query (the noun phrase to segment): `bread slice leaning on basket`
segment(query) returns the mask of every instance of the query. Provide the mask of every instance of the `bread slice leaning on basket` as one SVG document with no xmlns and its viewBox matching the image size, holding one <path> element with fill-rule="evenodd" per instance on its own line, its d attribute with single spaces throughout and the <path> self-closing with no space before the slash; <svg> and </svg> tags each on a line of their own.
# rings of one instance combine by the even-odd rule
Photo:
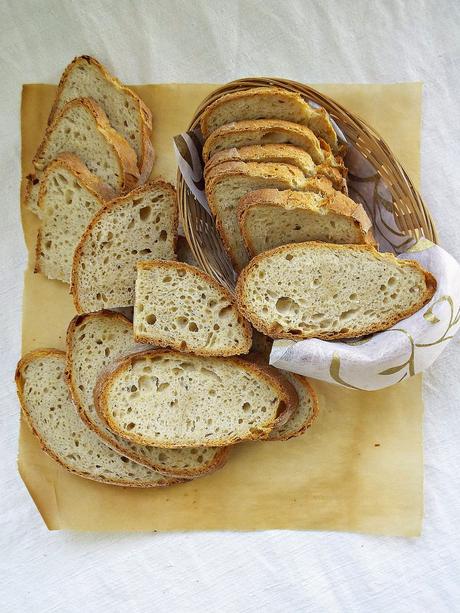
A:
<svg viewBox="0 0 460 613">
<path fill-rule="evenodd" d="M 301 192 L 288 190 L 264 189 L 251 192 L 240 199 L 237 210 L 240 227 L 248 252 L 252 256 L 282 245 L 310 241 L 318 241 L 341 244 L 375 244 L 371 230 L 372 224 L 362 205 L 355 202 L 340 192 L 334 191 L 327 195 L 310 192 Z"/>
<path fill-rule="evenodd" d="M 317 338 L 328 340 L 357 337 L 384 330 L 417 311 L 430 300 L 436 289 L 436 280 L 415 261 L 397 259 L 393 254 L 379 252 L 369 245 L 343 245 L 308 242 L 281 246 L 256 256 L 242 272 L 237 282 L 236 293 L 240 311 L 261 332 L 273 338 L 288 338 L 292 339 Z"/>
</svg>

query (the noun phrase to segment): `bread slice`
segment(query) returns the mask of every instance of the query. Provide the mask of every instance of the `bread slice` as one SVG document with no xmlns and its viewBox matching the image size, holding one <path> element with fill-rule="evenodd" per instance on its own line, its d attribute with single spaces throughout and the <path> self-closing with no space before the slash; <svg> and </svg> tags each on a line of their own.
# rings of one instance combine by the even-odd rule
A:
<svg viewBox="0 0 460 613">
<path fill-rule="evenodd" d="M 303 376 L 285 371 L 282 371 L 283 376 L 294 386 L 298 395 L 299 401 L 297 408 L 286 423 L 272 430 L 267 440 L 274 441 L 284 441 L 302 435 L 313 423 L 317 417 L 319 412 L 317 395 L 308 380 Z"/>
<path fill-rule="evenodd" d="M 206 273 L 190 265 L 178 262 L 157 260 L 148 262 L 138 262 L 135 296 L 134 323 L 134 332 L 136 341 L 206 356 L 227 356 L 247 353 L 251 346 L 251 327 L 240 315 L 230 292 L 219 284 Z"/>
<path fill-rule="evenodd" d="M 294 389 L 285 379 L 275 376 L 265 368 L 236 357 L 219 358 L 195 356 L 162 349 L 147 351 L 118 360 L 100 376 L 94 392 L 96 408 L 102 418 L 113 431 L 135 442 L 170 448 L 181 446 L 222 446 L 245 440 L 253 440 L 267 437 L 273 428 L 286 422 L 299 402 Z"/>
<path fill-rule="evenodd" d="M 374 243 L 371 230 L 372 224 L 363 207 L 338 191 L 326 196 L 312 192 L 281 191 L 274 189 L 264 189 L 248 193 L 240 199 L 237 210 L 240 227 L 247 249 L 252 256 L 281 245 L 310 241 L 320 241 L 339 244 L 360 243 Z"/>
<path fill-rule="evenodd" d="M 204 170 L 205 178 L 213 168 L 225 162 L 269 162 L 289 164 L 298 168 L 302 171 L 305 177 L 323 176 L 330 180 L 334 188 L 340 190 L 344 189 L 347 170 L 340 158 L 330 158 L 327 163 L 316 165 L 309 154 L 300 148 L 293 145 L 276 144 L 254 145 L 244 146 L 239 149 L 235 148 L 224 150 L 212 156 L 206 164 Z"/>
<path fill-rule="evenodd" d="M 319 140 L 309 128 L 295 123 L 281 120 L 272 120 L 258 119 L 260 120 L 240 121 L 225 125 L 212 132 L 205 142 L 202 151 L 203 159 L 206 163 L 212 156 L 224 150 L 234 148 L 242 148 L 243 146 L 269 144 L 288 144 L 296 146 L 307 152 L 316 164 L 321 164 L 331 155 L 329 150 L 324 151 Z"/>
<path fill-rule="evenodd" d="M 91 172 L 96 175 L 118 194 L 128 191 L 134 187 L 139 179 L 136 154 L 126 140 L 110 126 L 107 116 L 102 109 L 92 99 L 86 98 L 69 101 L 55 117 L 47 129 L 41 144 L 33 160 L 34 165 L 37 171 L 41 172 L 62 152 L 72 153 L 78 156 Z"/>
<path fill-rule="evenodd" d="M 84 231 L 94 215 L 105 203 L 105 199 L 110 198 L 110 191 L 107 191 L 103 182 L 87 170 L 86 166 L 73 154 L 60 154 L 45 170 L 40 182 L 39 209 L 42 222 L 37 239 L 35 272 L 41 272 L 49 278 L 70 283 L 72 263 L 75 248 Z"/>
<path fill-rule="evenodd" d="M 55 100 L 47 123 L 51 124 L 55 117 L 68 102 L 80 98 L 92 98 L 105 112 L 111 125 L 118 133 L 122 135 L 135 151 L 137 158 L 137 163 L 140 174 L 140 182 L 143 183 L 149 178 L 154 159 L 154 150 L 150 139 L 152 130 L 152 118 L 150 110 L 136 94 L 108 72 L 106 68 L 95 59 L 87 55 L 83 55 L 74 59 L 66 68 L 60 80 Z"/>
<path fill-rule="evenodd" d="M 381 253 L 369 245 L 341 245 L 311 242 L 281 246 L 256 256 L 243 271 L 238 279 L 236 292 L 240 310 L 259 331 L 273 338 L 305 339 L 315 337 L 328 340 L 357 337 L 386 329 L 417 311 L 430 300 L 436 290 L 436 280 L 415 261 L 397 259 L 392 253 Z"/>
<path fill-rule="evenodd" d="M 240 199 L 251 191 L 268 188 L 295 190 L 314 190 L 322 192 L 330 191 L 332 187 L 327 180 L 307 179 L 299 169 L 286 164 L 241 162 L 227 162 L 219 165 L 209 173 L 206 183 L 206 194 L 210 208 L 216 219 L 216 225 L 225 247 L 229 254 L 235 269 L 240 270 L 248 263 L 249 258 L 239 225 L 237 213 L 237 206 Z"/>
<path fill-rule="evenodd" d="M 71 290 L 77 312 L 82 313 L 96 311 L 106 308 L 133 306 L 136 275 L 136 263 L 140 260 L 163 259 L 174 259 L 177 235 L 178 215 L 175 189 L 170 184 L 159 179 L 138 188 L 127 195 L 113 200 L 96 215 L 88 226 L 75 250 L 72 271 Z"/>
<path fill-rule="evenodd" d="M 25 417 L 33 433 L 39 440 L 43 451 L 69 471 L 82 477 L 107 484 L 134 487 L 156 487 L 169 485 L 179 482 L 178 479 L 165 476 L 133 462 L 104 445 L 100 440 L 79 418 L 71 399 L 68 386 L 64 378 L 65 362 L 65 353 L 54 349 L 43 349 L 30 352 L 19 361 L 15 375 L 18 397 Z"/>
<path fill-rule="evenodd" d="M 75 405 L 81 418 L 86 424 L 105 444 L 134 461 L 164 474 L 184 478 L 192 478 L 210 473 L 224 465 L 231 449 L 227 447 L 200 447 L 169 449 L 163 449 L 151 446 L 138 445 L 115 434 L 102 422 L 95 409 L 93 398 L 93 392 L 99 373 L 115 359 L 139 349 L 133 338 L 133 325 L 120 314 L 108 310 L 74 317 L 69 325 L 67 333 L 67 357 L 66 376 Z"/>
<path fill-rule="evenodd" d="M 200 125 L 204 138 L 208 138 L 211 133 L 224 125 L 241 120 L 279 119 L 305 125 L 311 129 L 315 134 L 327 142 L 333 149 L 337 147 L 337 135 L 324 108 L 312 108 L 299 93 L 289 91 L 281 88 L 271 87 L 256 87 L 227 94 L 220 97 L 206 108 L 201 116 Z"/>
</svg>

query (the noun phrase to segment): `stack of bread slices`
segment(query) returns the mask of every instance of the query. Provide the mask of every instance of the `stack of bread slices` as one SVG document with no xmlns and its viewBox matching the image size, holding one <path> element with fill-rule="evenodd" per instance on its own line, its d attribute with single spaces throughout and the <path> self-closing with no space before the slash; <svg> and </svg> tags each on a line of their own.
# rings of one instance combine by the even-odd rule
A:
<svg viewBox="0 0 460 613">
<path fill-rule="evenodd" d="M 134 92 L 120 83 L 97 60 L 84 56 L 74 59 L 63 74 L 45 134 L 33 161 L 35 172 L 29 179 L 25 205 L 39 217 L 35 272 L 69 285 L 77 314 L 68 325 L 65 351 L 50 348 L 36 349 L 19 360 L 15 379 L 23 414 L 45 452 L 70 471 L 82 477 L 113 485 L 136 487 L 161 487 L 208 475 L 225 464 L 232 446 L 242 441 L 283 441 L 304 433 L 319 412 L 315 391 L 304 377 L 275 370 L 266 363 L 271 340 L 255 332 L 239 310 L 234 296 L 198 267 L 185 240 L 177 237 L 178 213 L 175 188 L 161 178 L 149 179 L 154 157 L 150 139 L 152 124 L 150 111 Z M 124 307 L 133 313 L 133 321 L 119 312 Z M 302 163 L 308 166 L 310 157 L 304 155 Z"/>
</svg>

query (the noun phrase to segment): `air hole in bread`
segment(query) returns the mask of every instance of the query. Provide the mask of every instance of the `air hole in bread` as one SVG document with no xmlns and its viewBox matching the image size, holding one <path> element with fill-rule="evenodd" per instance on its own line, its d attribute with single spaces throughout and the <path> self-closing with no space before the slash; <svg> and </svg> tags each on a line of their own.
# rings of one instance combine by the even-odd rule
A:
<svg viewBox="0 0 460 613">
<path fill-rule="evenodd" d="M 198 327 L 196 323 L 192 321 L 193 322 L 190 322 L 188 327 L 189 331 L 196 332 L 198 331 Z"/>
<path fill-rule="evenodd" d="M 143 221 L 147 221 L 149 218 L 151 214 L 151 207 L 149 206 L 144 206 L 146 207 L 142 207 L 139 211 L 139 216 L 142 222 Z"/>
<path fill-rule="evenodd" d="M 146 316 L 146 321 L 149 325 L 153 325 L 156 323 L 157 319 L 155 315 L 154 314 L 150 314 Z"/>
<path fill-rule="evenodd" d="M 232 307 L 231 305 L 227 305 L 229 306 L 224 307 L 219 310 L 218 316 L 219 318 L 223 318 L 231 314 L 232 312 Z"/>
<path fill-rule="evenodd" d="M 135 423 L 131 422 L 126 425 L 126 430 L 130 431 L 131 430 L 135 428 Z"/>
<path fill-rule="evenodd" d="M 249 412 L 251 408 L 251 404 L 249 402 L 245 402 L 242 406 L 242 410 L 245 412 Z"/>
<path fill-rule="evenodd" d="M 298 303 L 288 297 L 280 297 L 276 303 L 276 310 L 281 314 L 286 314 L 290 312 L 296 312 L 299 307 Z"/>
<path fill-rule="evenodd" d="M 286 260 L 290 261 L 294 259 L 294 256 L 291 254 L 287 254 L 285 257 Z"/>
</svg>

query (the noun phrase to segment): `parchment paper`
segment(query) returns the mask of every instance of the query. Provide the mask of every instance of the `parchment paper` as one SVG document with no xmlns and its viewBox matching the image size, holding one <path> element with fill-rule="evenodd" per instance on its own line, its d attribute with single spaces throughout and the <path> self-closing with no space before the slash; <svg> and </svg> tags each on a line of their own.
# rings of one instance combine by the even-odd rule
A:
<svg viewBox="0 0 460 613">
<path fill-rule="evenodd" d="M 360 392 L 313 381 L 321 406 L 320 418 L 305 436 L 285 442 L 246 443 L 235 447 L 226 468 L 208 477 L 166 489 L 137 490 L 100 484 L 71 475 L 44 454 L 25 424 L 21 424 L 18 461 L 20 473 L 48 528 L 102 531 L 313 529 L 338 530 L 409 536 L 420 534 L 422 515 L 423 462 L 422 457 L 422 416 L 421 375 L 395 386 L 375 392 Z M 421 86 L 417 84 L 398 85 L 333 85 L 317 87 L 369 121 L 387 140 L 415 183 L 419 182 L 419 137 Z M 33 252 L 38 224 L 33 215 L 22 208 L 22 219 L 25 238 L 29 252 L 29 266 L 24 279 L 23 321 L 23 352 L 45 346 L 63 348 L 67 324 L 74 313 L 67 285 L 33 274 Z M 186 128 L 196 106 L 215 85 L 146 85 L 135 88 L 152 110 L 154 119 L 154 144 L 158 156 L 153 173 L 175 181 L 175 165 L 172 137 Z M 22 92 L 22 165 L 23 177 L 32 170 L 30 161 L 42 135 L 55 90 L 54 86 L 26 84 Z"/>
</svg>

